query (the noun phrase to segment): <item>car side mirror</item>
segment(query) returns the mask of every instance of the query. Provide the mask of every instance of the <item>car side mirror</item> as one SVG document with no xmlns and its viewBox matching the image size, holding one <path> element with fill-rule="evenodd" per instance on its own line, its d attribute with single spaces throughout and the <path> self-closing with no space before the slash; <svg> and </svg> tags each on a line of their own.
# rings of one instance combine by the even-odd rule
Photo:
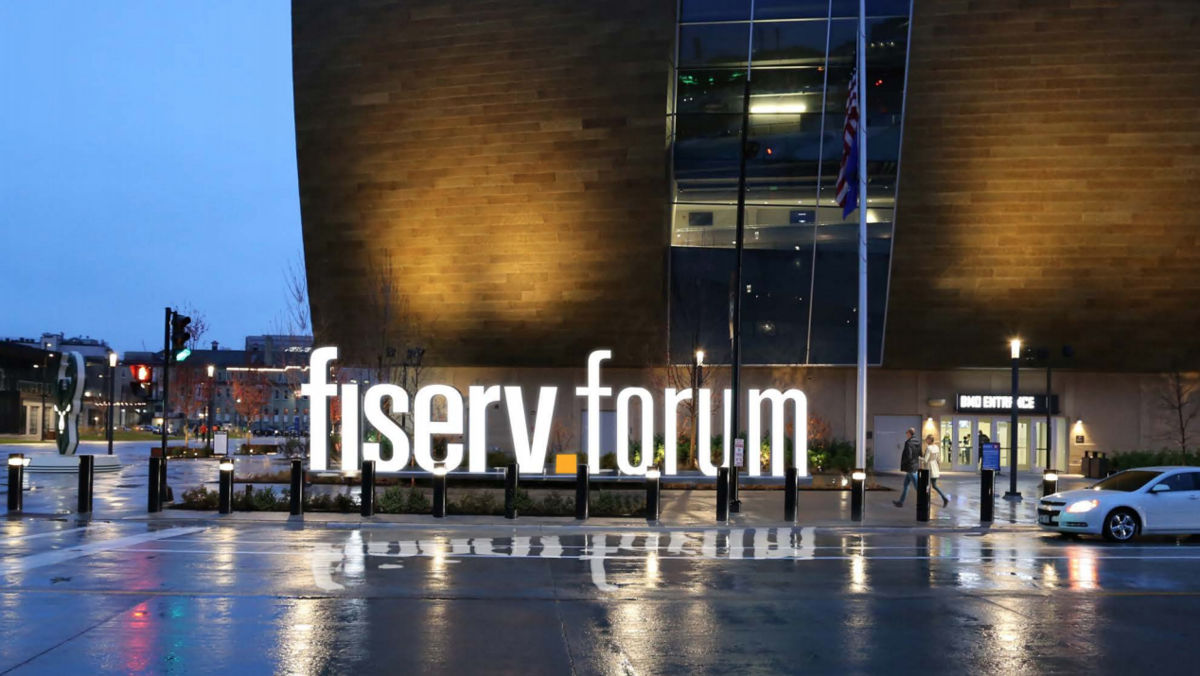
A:
<svg viewBox="0 0 1200 676">
<path fill-rule="evenodd" d="M 1150 490 L 1151 493 L 1156 493 L 1167 492 L 1171 490 L 1170 486 L 1163 483 L 1159 483 L 1152 487 Z"/>
</svg>

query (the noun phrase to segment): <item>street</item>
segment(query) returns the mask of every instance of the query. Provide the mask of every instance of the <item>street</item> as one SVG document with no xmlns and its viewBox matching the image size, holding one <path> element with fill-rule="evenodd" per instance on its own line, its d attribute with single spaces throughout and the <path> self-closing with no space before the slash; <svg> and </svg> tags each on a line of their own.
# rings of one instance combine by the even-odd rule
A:
<svg viewBox="0 0 1200 676">
<path fill-rule="evenodd" d="M 1192 673 L 1192 627 L 1200 617 L 1200 550 L 1190 541 L 1149 540 L 1122 547 L 1091 540 L 1070 541 L 1022 527 L 992 532 L 786 528 L 628 528 L 478 525 L 354 527 L 199 522 L 93 523 L 10 518 L 3 525 L 0 674 L 101 673 L 292 673 L 451 673 L 638 674 L 705 673 L 1129 673 Z"/>
</svg>

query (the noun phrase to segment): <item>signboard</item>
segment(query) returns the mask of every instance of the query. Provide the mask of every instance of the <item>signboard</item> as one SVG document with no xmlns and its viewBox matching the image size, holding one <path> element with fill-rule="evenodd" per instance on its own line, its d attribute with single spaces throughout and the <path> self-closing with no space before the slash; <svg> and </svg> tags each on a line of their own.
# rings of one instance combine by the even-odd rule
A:
<svg viewBox="0 0 1200 676">
<path fill-rule="evenodd" d="M 213 438 L 213 454 L 216 456 L 228 456 L 228 434 L 225 432 L 215 432 Z"/>
<path fill-rule="evenodd" d="M 1012 408 L 1012 395 L 968 394 L 959 393 L 955 399 L 955 411 L 963 413 L 1010 413 Z M 1018 395 L 1017 400 L 1017 409 L 1020 414 L 1029 415 L 1058 414 L 1058 395 L 1052 395 L 1049 399 L 1049 411 L 1047 407 L 1047 395 Z"/>
<path fill-rule="evenodd" d="M 744 440 L 739 438 L 735 440 L 734 453 L 734 461 L 733 465 L 737 467 L 742 467 L 744 464 Z"/>
<path fill-rule="evenodd" d="M 981 449 L 982 469 L 991 469 L 996 471 L 1000 471 L 1000 443 L 990 442 L 981 444 Z"/>
<path fill-rule="evenodd" d="M 1085 443 L 1085 439 L 1084 435 L 1076 435 L 1075 439 L 1075 443 L 1078 444 L 1083 444 Z"/>
</svg>

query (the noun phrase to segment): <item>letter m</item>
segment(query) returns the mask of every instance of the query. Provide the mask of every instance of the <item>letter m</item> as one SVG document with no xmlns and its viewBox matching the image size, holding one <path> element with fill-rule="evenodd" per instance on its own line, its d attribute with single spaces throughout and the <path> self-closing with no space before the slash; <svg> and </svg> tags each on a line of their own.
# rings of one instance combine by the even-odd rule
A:
<svg viewBox="0 0 1200 676">
<path fill-rule="evenodd" d="M 749 406 L 747 462 L 749 476 L 759 476 L 762 430 L 761 421 L 762 405 L 764 401 L 770 403 L 769 428 L 771 432 L 771 475 L 784 476 L 785 430 L 785 403 L 791 401 L 794 406 L 794 424 L 793 434 L 794 462 L 800 476 L 807 476 L 807 401 L 803 392 L 793 389 L 783 392 L 773 389 L 762 391 L 751 389 L 749 393 Z"/>
</svg>

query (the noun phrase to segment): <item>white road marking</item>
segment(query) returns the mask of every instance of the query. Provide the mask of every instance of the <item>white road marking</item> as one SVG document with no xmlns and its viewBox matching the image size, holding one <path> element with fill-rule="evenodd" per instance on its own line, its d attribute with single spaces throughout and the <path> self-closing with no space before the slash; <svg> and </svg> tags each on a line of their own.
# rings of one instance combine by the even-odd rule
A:
<svg viewBox="0 0 1200 676">
<path fill-rule="evenodd" d="M 59 563 L 111 550 L 119 550 L 148 542 L 170 538 L 182 535 L 190 535 L 206 529 L 202 527 L 181 527 L 166 529 L 143 534 L 105 540 L 70 548 L 40 553 L 14 559 L 0 561 L 0 573 L 14 573 L 25 572 L 36 568 Z"/>
</svg>

